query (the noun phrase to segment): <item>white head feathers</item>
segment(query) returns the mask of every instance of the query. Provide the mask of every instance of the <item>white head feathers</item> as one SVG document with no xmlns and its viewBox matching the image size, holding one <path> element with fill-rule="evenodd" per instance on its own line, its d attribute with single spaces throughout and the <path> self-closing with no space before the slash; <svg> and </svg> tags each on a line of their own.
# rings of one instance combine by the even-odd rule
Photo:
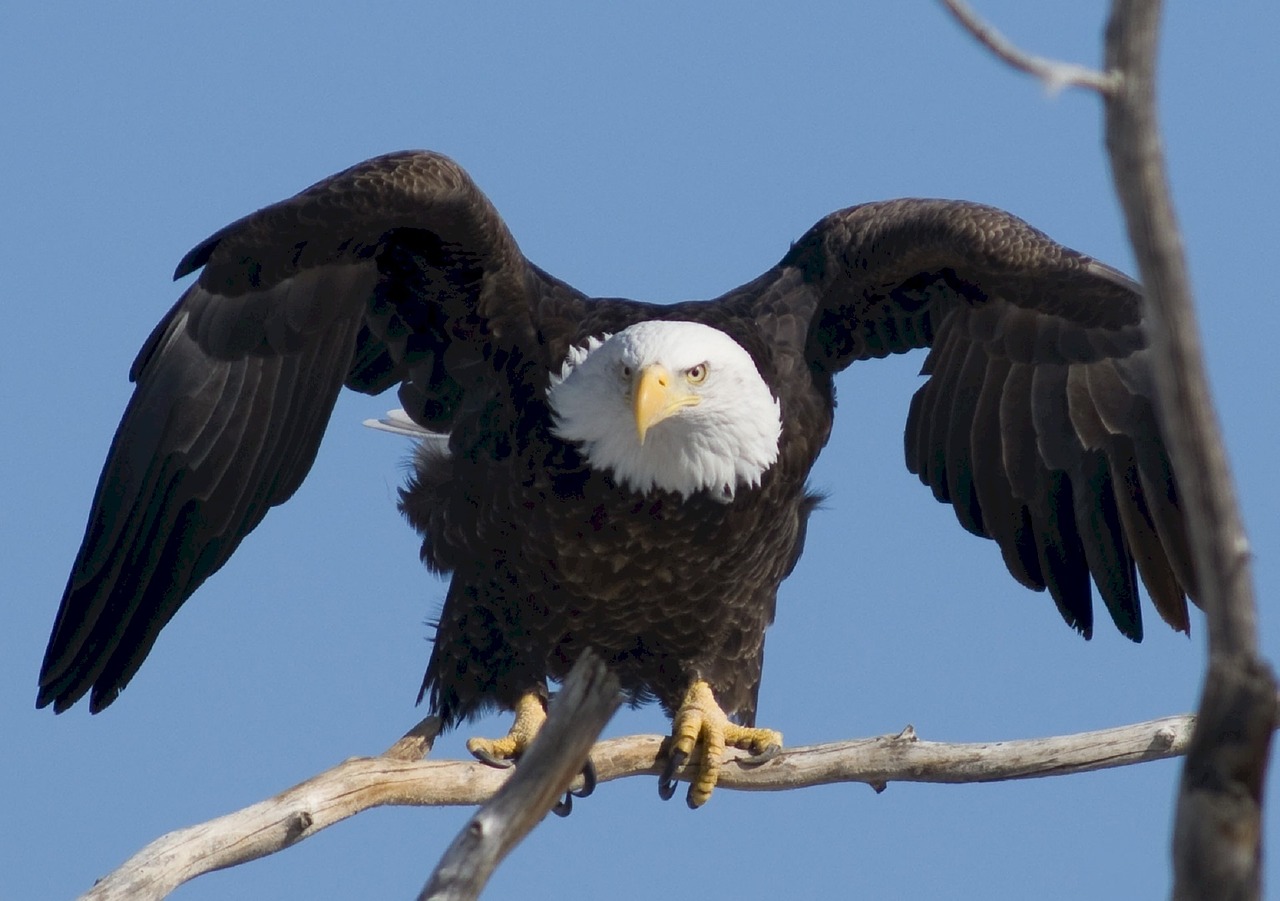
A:
<svg viewBox="0 0 1280 901">
<path fill-rule="evenodd" d="M 559 374 L 552 375 L 547 398 L 555 418 L 554 433 L 561 438 L 578 444 L 591 467 L 609 472 L 619 484 L 640 492 L 662 489 L 688 497 L 703 490 L 722 502 L 731 501 L 738 487 L 758 485 L 764 472 L 776 461 L 781 430 L 780 407 L 747 352 L 723 331 L 693 322 L 658 320 L 643 322 L 571 350 Z"/>
</svg>

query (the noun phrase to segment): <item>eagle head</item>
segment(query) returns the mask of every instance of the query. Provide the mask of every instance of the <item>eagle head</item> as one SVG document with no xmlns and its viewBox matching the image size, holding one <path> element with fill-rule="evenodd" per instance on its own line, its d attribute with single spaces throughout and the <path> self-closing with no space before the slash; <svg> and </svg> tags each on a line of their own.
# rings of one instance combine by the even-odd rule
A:
<svg viewBox="0 0 1280 901">
<path fill-rule="evenodd" d="M 653 320 L 640 323 L 572 349 L 558 374 L 553 373 L 547 394 L 557 436 L 578 445 L 591 467 L 610 473 L 621 486 L 643 493 L 657 489 L 679 493 L 684 499 L 702 491 L 723 502 L 732 500 L 738 487 L 758 485 L 763 474 L 777 459 L 781 425 L 780 405 L 745 349 L 721 330 L 689 321 Z"/>
</svg>

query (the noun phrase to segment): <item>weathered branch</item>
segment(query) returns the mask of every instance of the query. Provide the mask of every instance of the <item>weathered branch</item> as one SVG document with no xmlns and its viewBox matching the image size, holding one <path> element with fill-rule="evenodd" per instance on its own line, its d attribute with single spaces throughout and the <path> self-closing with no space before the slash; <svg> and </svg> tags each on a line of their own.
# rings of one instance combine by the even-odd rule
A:
<svg viewBox="0 0 1280 901">
<path fill-rule="evenodd" d="M 82 897 L 96 901 L 125 901 L 163 898 L 180 885 L 200 875 L 262 857 L 281 850 L 363 810 L 378 806 L 414 803 L 394 776 L 402 766 L 411 766 L 429 752 L 440 729 L 439 718 L 432 716 L 421 721 L 378 758 L 353 758 L 267 800 L 207 822 L 171 832 L 149 844 L 102 880 Z"/>
<path fill-rule="evenodd" d="M 1262 791 L 1277 711 L 1275 678 L 1258 653 L 1248 546 L 1204 369 L 1187 268 L 1167 181 L 1156 116 L 1155 77 L 1160 0 L 1116 0 L 1108 26 L 1105 56 L 1108 68 L 1121 76 L 1119 88 L 1106 99 L 1106 136 L 1114 177 L 1145 289 L 1159 389 L 1159 413 L 1165 429 L 1186 513 L 1200 596 L 1207 617 L 1210 659 L 1200 706 L 1200 724 L 1183 775 L 1174 832 L 1174 897 L 1178 899 L 1247 899 L 1261 896 Z"/>
<path fill-rule="evenodd" d="M 491 798 L 512 773 L 471 761 L 425 761 L 380 757 L 351 759 L 274 797 L 205 823 L 177 830 L 150 843 L 88 892 L 86 899 L 159 899 L 195 876 L 276 852 L 362 810 L 383 805 L 438 806 L 480 804 Z M 862 782 L 880 790 L 889 782 L 973 783 L 1068 774 L 1128 765 L 1182 755 L 1189 744 L 1193 717 L 1179 716 L 1116 728 L 1061 737 L 990 743 L 944 743 L 919 740 L 910 728 L 897 735 L 785 749 L 778 757 L 756 768 L 732 765 L 744 752 L 730 750 L 718 784 L 719 790 L 778 791 L 833 783 Z M 628 777 L 660 774 L 663 736 L 647 735 L 608 740 L 590 750 L 599 784 Z"/>
<path fill-rule="evenodd" d="M 549 711 L 548 718 L 512 776 L 467 823 L 442 858 L 419 896 L 420 901 L 466 901 L 477 898 L 497 864 L 542 820 L 583 769 L 592 745 L 621 702 L 619 681 L 590 650 L 579 657 Z"/>
<path fill-rule="evenodd" d="M 1011 66 L 1032 75 L 1042 81 L 1050 92 L 1055 93 L 1069 86 L 1085 88 L 1106 95 L 1119 86 L 1116 76 L 1109 72 L 1100 72 L 1078 64 L 1053 60 L 1029 54 L 1019 49 L 994 28 L 983 20 L 962 0 L 942 0 L 943 4 L 969 33 L 999 58 Z"/>
</svg>

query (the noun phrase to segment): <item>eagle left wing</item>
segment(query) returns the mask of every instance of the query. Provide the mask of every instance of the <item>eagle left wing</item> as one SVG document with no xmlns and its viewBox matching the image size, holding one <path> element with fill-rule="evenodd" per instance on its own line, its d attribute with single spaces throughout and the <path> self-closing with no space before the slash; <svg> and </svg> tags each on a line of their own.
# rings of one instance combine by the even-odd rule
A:
<svg viewBox="0 0 1280 901">
<path fill-rule="evenodd" d="M 373 394 L 400 382 L 402 402 L 420 424 L 446 431 L 468 390 L 495 378 L 494 357 L 536 354 L 541 320 L 576 308 L 577 295 L 530 267 L 491 204 L 458 165 L 437 153 L 403 152 L 368 160 L 220 230 L 181 260 L 175 278 L 204 269 L 146 341 L 129 374 L 136 387 L 109 451 L 44 658 L 37 704 L 62 711 L 91 690 L 91 712 L 109 705 L 144 660 L 162 628 L 202 582 L 222 565 L 271 508 L 290 498 L 310 468 L 342 384 Z"/>
<path fill-rule="evenodd" d="M 827 216 L 795 244 L 778 268 L 798 271 L 815 303 L 806 352 L 814 369 L 833 373 L 854 362 L 927 346 L 926 380 L 912 399 L 905 432 L 906 465 L 944 502 L 950 502 L 965 529 L 997 541 L 1010 572 L 1027 587 L 1050 592 L 1066 622 L 1089 637 L 1092 626 L 1091 577 L 1119 630 L 1136 641 L 1143 637 L 1135 567 L 1162 618 L 1179 631 L 1190 629 L 1185 597 L 1197 595 L 1177 485 L 1153 407 L 1154 388 L 1140 286 L 1119 272 L 1057 243 L 1009 213 L 974 203 L 905 199 L 856 206 Z"/>
</svg>

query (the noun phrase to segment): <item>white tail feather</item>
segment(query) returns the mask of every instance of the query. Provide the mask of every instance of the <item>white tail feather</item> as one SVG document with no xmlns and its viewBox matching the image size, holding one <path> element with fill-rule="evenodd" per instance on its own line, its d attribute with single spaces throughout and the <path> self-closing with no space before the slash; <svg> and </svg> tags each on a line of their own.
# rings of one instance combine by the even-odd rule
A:
<svg viewBox="0 0 1280 901">
<path fill-rule="evenodd" d="M 387 412 L 385 418 L 364 420 L 362 424 L 367 427 L 423 441 L 442 442 L 447 442 L 449 434 L 430 431 L 412 420 L 403 409 L 394 409 Z"/>
</svg>

